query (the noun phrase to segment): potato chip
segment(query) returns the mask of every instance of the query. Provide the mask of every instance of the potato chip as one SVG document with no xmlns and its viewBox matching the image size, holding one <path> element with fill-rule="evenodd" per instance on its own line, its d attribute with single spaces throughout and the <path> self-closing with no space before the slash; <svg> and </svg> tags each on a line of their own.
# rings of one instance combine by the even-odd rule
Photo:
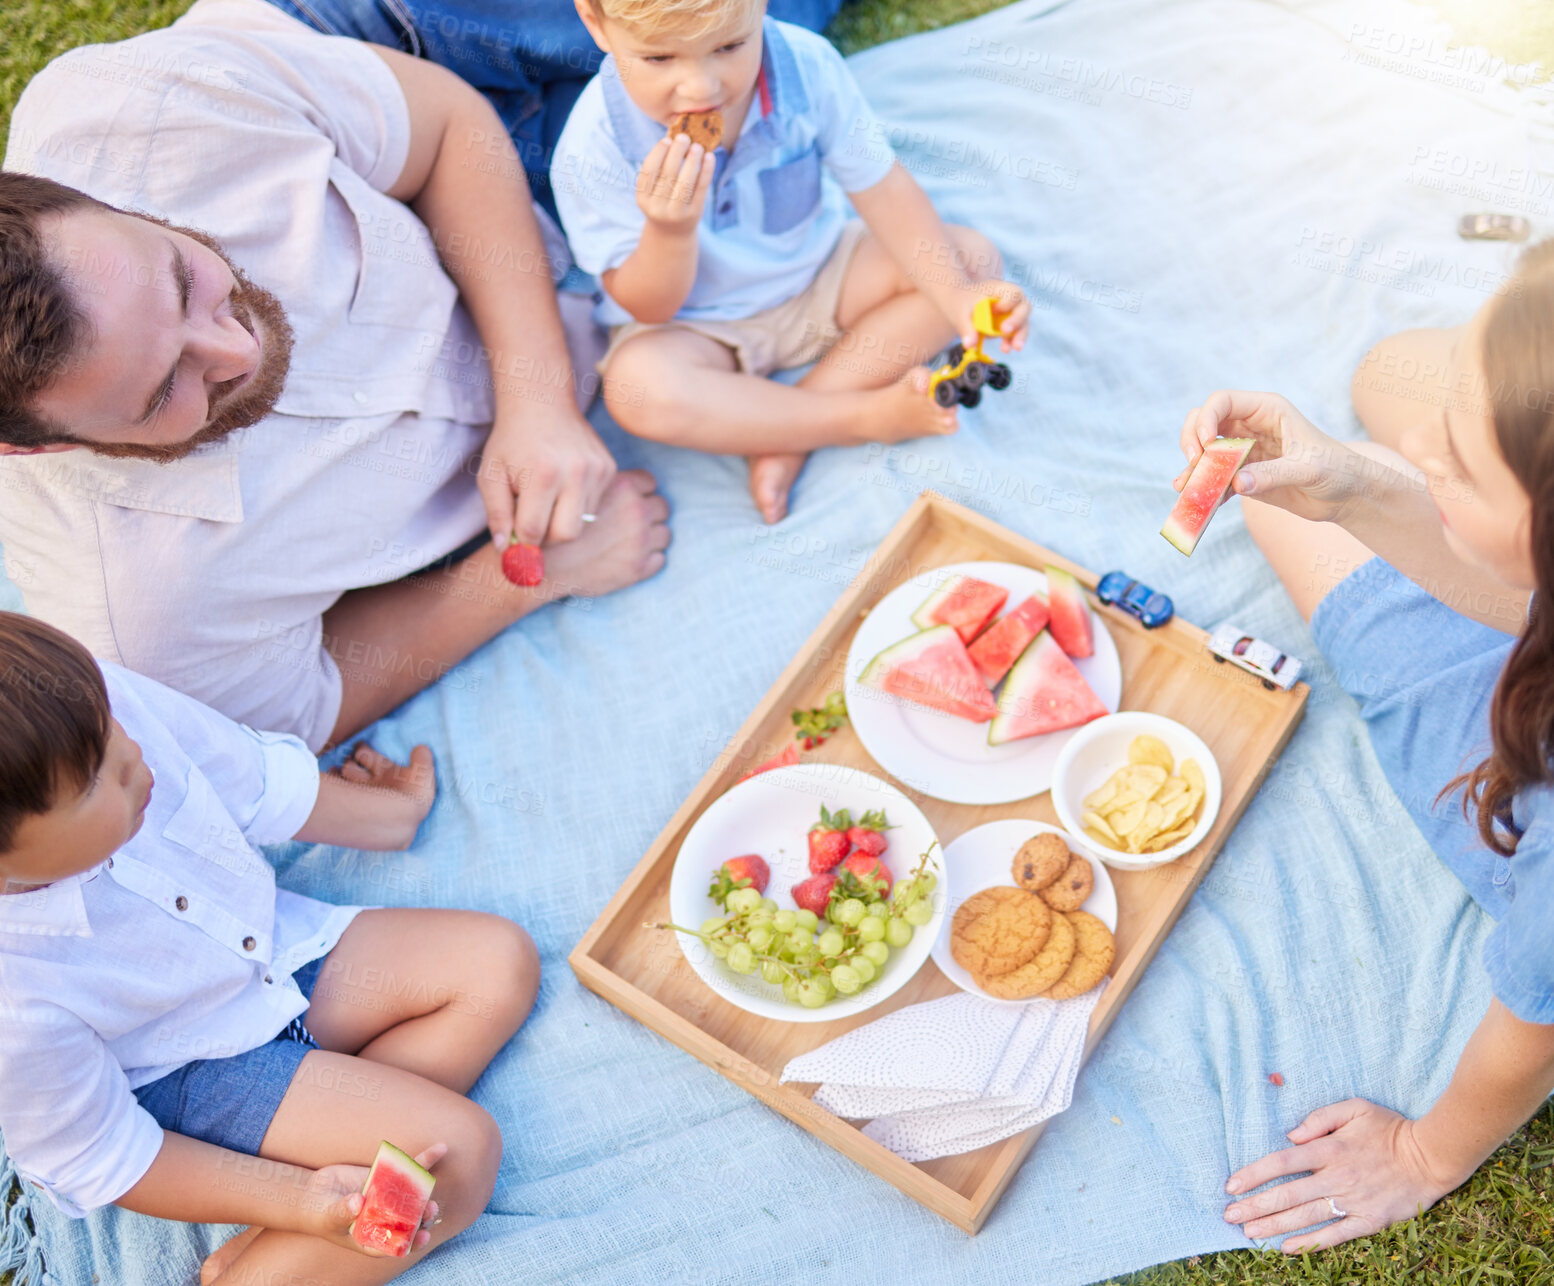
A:
<svg viewBox="0 0 1554 1286">
<path fill-rule="evenodd" d="M 1189 758 L 1183 760 L 1180 766 L 1179 774 L 1184 781 L 1201 796 L 1206 792 L 1206 780 L 1202 770 L 1195 760 Z"/>
<path fill-rule="evenodd" d="M 1093 827 L 1088 825 L 1083 828 L 1087 836 L 1106 847 L 1116 849 L 1120 847 L 1120 843 L 1114 835 L 1109 839 Z"/>
<path fill-rule="evenodd" d="M 1195 822 L 1190 820 L 1176 828 L 1164 831 L 1152 837 L 1144 847 L 1144 852 L 1159 852 L 1171 847 L 1187 837 L 1195 827 Z"/>
<path fill-rule="evenodd" d="M 1085 829 L 1101 834 L 1104 838 L 1109 847 L 1120 847 L 1122 842 L 1105 819 L 1098 813 L 1086 810 L 1081 817 L 1081 824 Z"/>
<path fill-rule="evenodd" d="M 1127 847 L 1130 852 L 1137 853 L 1141 852 L 1145 844 L 1163 829 L 1164 810 L 1154 801 L 1146 801 L 1143 820 L 1130 831 L 1127 837 Z"/>
<path fill-rule="evenodd" d="M 1121 774 L 1121 769 L 1099 787 L 1084 797 L 1082 803 L 1087 810 L 1098 810 L 1108 805 L 1113 799 L 1118 791 Z"/>
<path fill-rule="evenodd" d="M 1124 838 L 1144 820 L 1147 801 L 1142 799 L 1127 807 L 1106 814 L 1106 819 L 1114 832 Z"/>
<path fill-rule="evenodd" d="M 1175 766 L 1174 757 L 1166 744 L 1158 738 L 1147 734 L 1134 737 L 1129 746 L 1128 753 L 1129 763 L 1133 765 L 1149 765 L 1161 767 L 1167 774 L 1173 773 Z"/>
</svg>

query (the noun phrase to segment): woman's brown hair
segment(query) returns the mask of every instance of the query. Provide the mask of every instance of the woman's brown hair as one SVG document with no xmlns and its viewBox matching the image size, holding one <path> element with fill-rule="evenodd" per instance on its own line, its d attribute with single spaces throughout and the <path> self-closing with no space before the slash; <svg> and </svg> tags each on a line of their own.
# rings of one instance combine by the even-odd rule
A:
<svg viewBox="0 0 1554 1286">
<path fill-rule="evenodd" d="M 1465 787 L 1464 813 L 1472 806 L 1481 838 L 1495 852 L 1508 857 L 1515 851 L 1517 835 L 1511 824 L 1511 805 L 1518 791 L 1554 779 L 1551 757 L 1554 752 L 1554 239 L 1534 246 L 1523 257 L 1510 290 L 1491 307 L 1484 330 L 1482 359 L 1494 430 L 1501 455 L 1530 499 L 1530 542 L 1537 589 L 1526 627 L 1516 643 L 1494 692 L 1490 716 L 1492 749 L 1488 758 L 1446 788 Z"/>
</svg>

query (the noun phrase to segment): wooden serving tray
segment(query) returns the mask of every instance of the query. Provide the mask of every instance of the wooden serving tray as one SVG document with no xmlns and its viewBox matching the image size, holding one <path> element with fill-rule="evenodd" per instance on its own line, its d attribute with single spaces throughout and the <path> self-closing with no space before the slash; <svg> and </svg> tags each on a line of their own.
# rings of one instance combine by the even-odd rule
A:
<svg viewBox="0 0 1554 1286">
<path fill-rule="evenodd" d="M 568 958 L 582 983 L 966 1232 L 976 1234 L 1040 1135 L 1042 1126 L 972 1152 L 916 1164 L 904 1160 L 811 1101 L 814 1085 L 778 1084 L 787 1061 L 896 1008 L 954 993 L 955 987 L 930 960 L 894 996 L 855 1019 L 806 1024 L 765 1021 L 726 1002 L 698 979 L 671 933 L 642 927 L 669 919 L 668 892 L 673 864 L 686 834 L 705 808 L 749 770 L 792 743 L 791 710 L 819 706 L 827 694 L 842 688 L 846 653 L 857 624 L 889 590 L 917 574 L 954 562 L 988 560 L 1066 567 L 1092 592 L 1096 575 L 952 501 L 925 491 L 896 525 L 668 824 Z M 1086 1057 L 1106 1032 L 1303 714 L 1308 687 L 1273 692 L 1236 667 L 1216 663 L 1205 647 L 1206 632 L 1179 619 L 1151 632 L 1117 609 L 1096 606 L 1117 645 L 1123 676 L 1121 707 L 1171 716 L 1194 730 L 1213 750 L 1224 782 L 1221 811 L 1209 835 L 1196 849 L 1167 866 L 1141 872 L 1111 870 L 1119 907 L 1113 977 L 1090 1021 Z M 848 726 L 805 755 L 802 761 L 846 764 L 888 779 L 921 807 L 943 844 L 987 821 L 1016 816 L 1057 823 L 1048 793 L 1012 804 L 974 807 L 931 799 L 883 772 Z"/>
</svg>

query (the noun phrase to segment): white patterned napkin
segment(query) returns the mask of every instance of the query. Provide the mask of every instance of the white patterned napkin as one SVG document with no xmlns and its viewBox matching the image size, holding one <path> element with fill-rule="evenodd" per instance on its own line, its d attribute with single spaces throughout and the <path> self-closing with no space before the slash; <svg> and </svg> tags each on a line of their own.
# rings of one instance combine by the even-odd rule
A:
<svg viewBox="0 0 1554 1286">
<path fill-rule="evenodd" d="M 788 1062 L 780 1080 L 819 1083 L 814 1102 L 840 1117 L 869 1120 L 863 1133 L 912 1162 L 969 1151 L 1025 1131 L 1068 1107 L 1082 1057 L 1090 1016 L 1106 985 L 1104 981 L 1085 995 L 1063 1001 L 1038 998 L 1021 1005 L 1003 1004 L 965 993 L 902 1008 Z"/>
</svg>

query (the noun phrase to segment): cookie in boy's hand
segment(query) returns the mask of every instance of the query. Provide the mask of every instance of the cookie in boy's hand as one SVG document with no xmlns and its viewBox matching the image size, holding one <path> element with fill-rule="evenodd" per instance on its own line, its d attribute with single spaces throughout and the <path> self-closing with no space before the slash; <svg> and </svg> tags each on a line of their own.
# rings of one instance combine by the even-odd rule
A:
<svg viewBox="0 0 1554 1286">
<path fill-rule="evenodd" d="M 678 114 L 671 119 L 668 129 L 668 136 L 672 139 L 681 134 L 688 136 L 692 143 L 700 143 L 708 153 L 718 148 L 723 136 L 723 119 L 721 113 L 715 109 L 703 112 Z"/>
</svg>

